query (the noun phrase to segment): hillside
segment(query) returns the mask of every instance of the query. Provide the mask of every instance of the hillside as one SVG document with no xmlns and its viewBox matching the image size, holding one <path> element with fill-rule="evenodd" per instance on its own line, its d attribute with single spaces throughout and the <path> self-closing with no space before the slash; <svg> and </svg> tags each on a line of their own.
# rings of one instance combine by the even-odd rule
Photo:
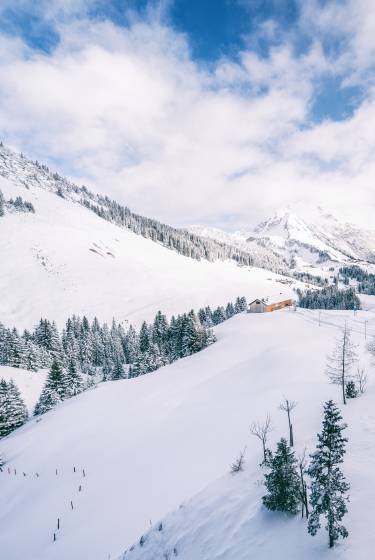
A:
<svg viewBox="0 0 375 560">
<path fill-rule="evenodd" d="M 255 297 L 281 291 L 275 274 L 261 269 L 238 266 L 231 262 L 197 260 L 185 257 L 152 241 L 104 220 L 80 205 L 64 199 L 46 190 L 32 186 L 26 191 L 4 179 L 0 179 L 0 188 L 8 199 L 20 194 L 34 205 L 35 213 L 6 213 L 0 220 L 0 257 L 2 264 L 2 273 L 0 277 L 0 291 L 7 296 L 0 299 L 0 319 L 5 325 L 31 328 L 42 316 L 57 320 L 60 324 L 74 313 L 109 321 L 115 316 L 117 320 L 136 322 L 153 317 L 159 309 L 168 314 L 185 311 L 204 305 L 220 305 L 240 295 Z"/>
<path fill-rule="evenodd" d="M 0 442 L 0 452 L 7 458 L 12 474 L 16 467 L 17 475 L 0 472 L 0 492 L 5 506 L 0 511 L 0 549 L 5 550 L 7 560 L 64 560 L 101 560 L 115 558 L 145 535 L 147 543 L 142 547 L 137 546 L 124 557 L 146 560 L 162 560 L 176 547 L 181 560 L 203 559 L 246 560 L 252 546 L 260 560 L 276 557 L 292 559 L 325 557 L 325 535 L 309 538 L 301 522 L 267 514 L 260 507 L 259 466 L 261 451 L 259 442 L 248 434 L 251 420 L 262 419 L 268 410 L 272 417 L 271 447 L 287 430 L 286 416 L 277 407 L 284 394 L 298 402 L 294 417 L 297 450 L 314 448 L 316 434 L 320 427 L 323 401 L 331 397 L 338 400 L 340 389 L 329 384 L 324 372 L 326 358 L 340 327 L 346 319 L 354 329 L 353 336 L 360 345 L 361 360 L 371 374 L 364 338 L 364 320 L 368 321 L 368 334 L 375 334 L 375 316 L 367 296 L 369 312 L 325 312 L 318 327 L 318 312 L 300 311 L 257 315 L 241 314 L 215 328 L 219 341 L 205 350 L 141 378 L 107 383 L 67 401 L 37 421 L 33 420 Z M 374 543 L 359 515 L 374 498 L 373 453 L 373 427 L 374 386 L 371 376 L 368 392 L 345 408 L 344 415 L 349 424 L 349 443 L 345 471 L 352 485 L 348 522 L 350 538 L 331 553 L 336 558 L 364 558 Z M 243 478 L 226 477 L 230 464 L 245 444 L 247 464 Z M 159 521 L 171 510 L 177 510 L 163 521 L 163 532 L 157 531 Z M 58 516 L 62 522 L 55 544 L 53 538 Z M 188 498 L 203 490 L 192 502 Z"/>
<path fill-rule="evenodd" d="M 57 321 L 60 325 L 71 314 L 85 314 L 92 319 L 96 314 L 100 319 L 110 321 L 114 315 L 117 320 L 136 322 L 153 317 L 159 309 L 168 314 L 185 311 L 205 305 L 222 305 L 240 295 L 252 298 L 280 292 L 279 277 L 271 272 L 253 267 L 239 266 L 232 260 L 190 258 L 146 236 L 152 233 L 155 222 L 151 221 L 142 235 L 100 216 L 83 205 L 82 201 L 99 201 L 83 188 L 78 188 L 59 176 L 51 173 L 43 167 L 0 146 L 0 188 L 6 201 L 20 197 L 33 205 L 35 212 L 21 212 L 11 206 L 0 219 L 0 256 L 2 267 L 0 291 L 7 296 L 0 299 L 0 319 L 5 325 L 30 328 L 43 316 Z M 208 251 L 210 247 L 220 252 L 225 245 L 208 245 L 194 238 L 200 248 Z M 134 231 L 149 221 L 143 218 L 138 222 L 130 215 Z M 178 241 L 180 233 L 165 225 L 168 235 L 175 235 Z"/>
</svg>

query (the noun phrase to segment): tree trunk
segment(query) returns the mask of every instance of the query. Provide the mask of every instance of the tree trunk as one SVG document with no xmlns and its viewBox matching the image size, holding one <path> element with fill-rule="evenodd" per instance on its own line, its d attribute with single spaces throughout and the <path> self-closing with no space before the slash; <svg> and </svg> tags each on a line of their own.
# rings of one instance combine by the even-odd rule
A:
<svg viewBox="0 0 375 560">
<path fill-rule="evenodd" d="M 266 461 L 266 451 L 265 442 L 266 441 L 262 440 L 263 450 L 264 460 L 264 464 Z"/>
<path fill-rule="evenodd" d="M 293 426 L 290 422 L 289 426 L 290 436 L 290 447 L 293 447 L 294 443 L 293 430 Z"/>
</svg>

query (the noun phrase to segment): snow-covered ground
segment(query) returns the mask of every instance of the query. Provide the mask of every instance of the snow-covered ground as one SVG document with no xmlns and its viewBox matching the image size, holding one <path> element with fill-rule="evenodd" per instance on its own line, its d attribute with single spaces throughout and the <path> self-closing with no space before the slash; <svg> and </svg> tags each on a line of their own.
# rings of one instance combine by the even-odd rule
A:
<svg viewBox="0 0 375 560">
<path fill-rule="evenodd" d="M 263 269 L 236 266 L 233 262 L 218 262 L 198 261 L 183 256 L 141 236 L 107 222 L 77 203 L 64 199 L 45 189 L 31 185 L 28 189 L 0 177 L 0 186 L 6 199 L 20 195 L 35 206 L 35 214 L 21 213 L 6 214 L 0 221 L 0 259 L 1 263 L 0 292 L 5 295 L 0 302 L 0 321 L 9 326 L 32 328 L 43 317 L 56 320 L 60 326 L 72 314 L 86 314 L 90 319 L 97 315 L 100 320 L 112 321 L 113 315 L 119 321 L 139 322 L 152 319 L 159 309 L 168 315 L 207 305 L 218 306 L 243 295 L 251 299 L 273 294 L 284 289 L 276 275 Z"/>
<path fill-rule="evenodd" d="M 362 517 L 375 500 L 374 385 L 370 357 L 365 348 L 370 336 L 375 335 L 375 315 L 372 311 L 324 313 L 318 319 L 318 312 L 286 310 L 268 314 L 240 314 L 216 328 L 218 342 L 203 351 L 141 378 L 107 383 L 67 401 L 37 421 L 33 420 L 0 443 L 0 451 L 7 459 L 11 472 L 0 473 L 0 549 L 7 560 L 83 560 L 106 560 L 117 557 L 152 527 L 143 547 L 137 546 L 124 558 L 164 560 L 174 547 L 182 560 L 244 560 L 253 557 L 262 560 L 277 558 L 288 560 L 325 558 L 326 534 L 313 538 L 307 535 L 303 521 L 265 512 L 261 507 L 260 469 L 261 451 L 259 442 L 249 434 L 249 424 L 270 412 L 274 429 L 271 436 L 270 446 L 287 433 L 286 415 L 277 408 L 284 395 L 299 402 L 293 417 L 297 449 L 313 450 L 321 423 L 323 402 L 331 397 L 339 401 L 339 389 L 329 384 L 324 372 L 327 355 L 345 319 L 353 328 L 353 337 L 358 342 L 361 361 L 368 371 L 370 379 L 367 393 L 346 406 L 342 413 L 349 424 L 349 440 L 345 471 L 352 486 L 347 524 L 351 534 L 348 540 L 329 553 L 331 558 L 368 560 L 375 545 L 375 536 Z M 246 472 L 235 477 L 228 475 L 229 465 L 246 444 Z M 157 531 L 159 519 L 174 510 L 163 522 L 163 531 Z M 364 336 L 364 320 L 367 328 L 367 342 Z M 56 531 L 58 517 L 61 529 Z"/>
</svg>

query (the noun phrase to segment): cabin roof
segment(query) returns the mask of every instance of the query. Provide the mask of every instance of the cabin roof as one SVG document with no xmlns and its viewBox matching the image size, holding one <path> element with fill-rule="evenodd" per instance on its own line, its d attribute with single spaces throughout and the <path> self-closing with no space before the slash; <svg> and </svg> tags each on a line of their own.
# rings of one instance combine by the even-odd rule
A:
<svg viewBox="0 0 375 560">
<path fill-rule="evenodd" d="M 282 292 L 278 292 L 280 293 L 274 293 L 261 298 L 257 298 L 252 301 L 248 304 L 249 306 L 255 303 L 262 303 L 266 305 L 270 305 L 288 300 L 293 299 L 291 295 L 288 293 Z"/>
</svg>

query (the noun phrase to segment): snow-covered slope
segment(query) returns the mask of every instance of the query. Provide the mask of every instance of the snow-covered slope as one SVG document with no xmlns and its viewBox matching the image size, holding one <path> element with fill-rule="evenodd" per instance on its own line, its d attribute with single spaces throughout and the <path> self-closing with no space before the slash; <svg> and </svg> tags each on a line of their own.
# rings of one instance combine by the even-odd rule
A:
<svg viewBox="0 0 375 560">
<path fill-rule="evenodd" d="M 35 206 L 35 213 L 6 213 L 0 220 L 0 292 L 5 296 L 0 298 L 0 321 L 9 326 L 32 327 L 41 316 L 57 320 L 60 325 L 71 314 L 85 314 L 91 318 L 95 315 L 109 321 L 115 316 L 118 320 L 138 321 L 151 318 L 159 309 L 168 314 L 185 311 L 203 305 L 220 305 L 240 295 L 253 297 L 277 291 L 279 287 L 275 275 L 264 270 L 237 266 L 232 262 L 197 260 L 185 257 L 159 244 L 106 221 L 73 200 L 60 197 L 50 190 L 48 183 L 29 182 L 27 188 L 14 174 L 8 178 L 0 177 L 0 187 L 6 199 L 21 196 Z"/>
<path fill-rule="evenodd" d="M 270 314 L 242 314 L 220 325 L 216 330 L 218 341 L 206 350 L 138 379 L 106 383 L 64 403 L 37 421 L 33 420 L 0 443 L 0 452 L 8 459 L 11 472 L 0 473 L 0 549 L 7 560 L 74 560 L 115 558 L 146 534 L 146 542 L 142 548 L 138 545 L 125 558 L 161 560 L 172 557 L 175 546 L 180 560 L 244 560 L 252 556 L 262 560 L 277 558 L 292 560 L 325 558 L 325 536 L 307 537 L 302 521 L 266 513 L 260 507 L 259 464 L 261 457 L 260 443 L 249 435 L 249 424 L 271 412 L 273 427 L 271 446 L 287 431 L 286 416 L 277 407 L 284 394 L 298 402 L 294 417 L 297 451 L 305 446 L 312 452 L 321 421 L 322 404 L 328 397 L 339 398 L 339 389 L 329 384 L 324 372 L 326 357 L 340 326 L 346 319 L 353 328 L 363 362 L 367 365 L 368 357 L 364 347 L 364 319 L 370 335 L 375 333 L 375 315 L 372 311 L 323 313 L 320 328 L 316 311 L 281 311 Z M 374 459 L 375 447 L 373 435 L 375 388 L 371 376 L 368 392 L 345 408 L 344 415 L 349 424 L 349 443 L 345 470 L 352 485 L 348 527 L 351 534 L 347 542 L 331 552 L 330 557 L 365 560 L 375 545 L 375 537 L 363 522 L 363 513 L 375 499 Z M 238 479 L 226 476 L 231 462 L 246 444 L 247 448 L 247 470 Z M 163 530 L 158 532 L 159 521 L 171 510 L 177 510 L 163 521 Z M 211 486 L 191 502 L 189 498 L 207 486 Z M 56 531 L 57 518 L 60 518 L 60 530 Z"/>
</svg>

